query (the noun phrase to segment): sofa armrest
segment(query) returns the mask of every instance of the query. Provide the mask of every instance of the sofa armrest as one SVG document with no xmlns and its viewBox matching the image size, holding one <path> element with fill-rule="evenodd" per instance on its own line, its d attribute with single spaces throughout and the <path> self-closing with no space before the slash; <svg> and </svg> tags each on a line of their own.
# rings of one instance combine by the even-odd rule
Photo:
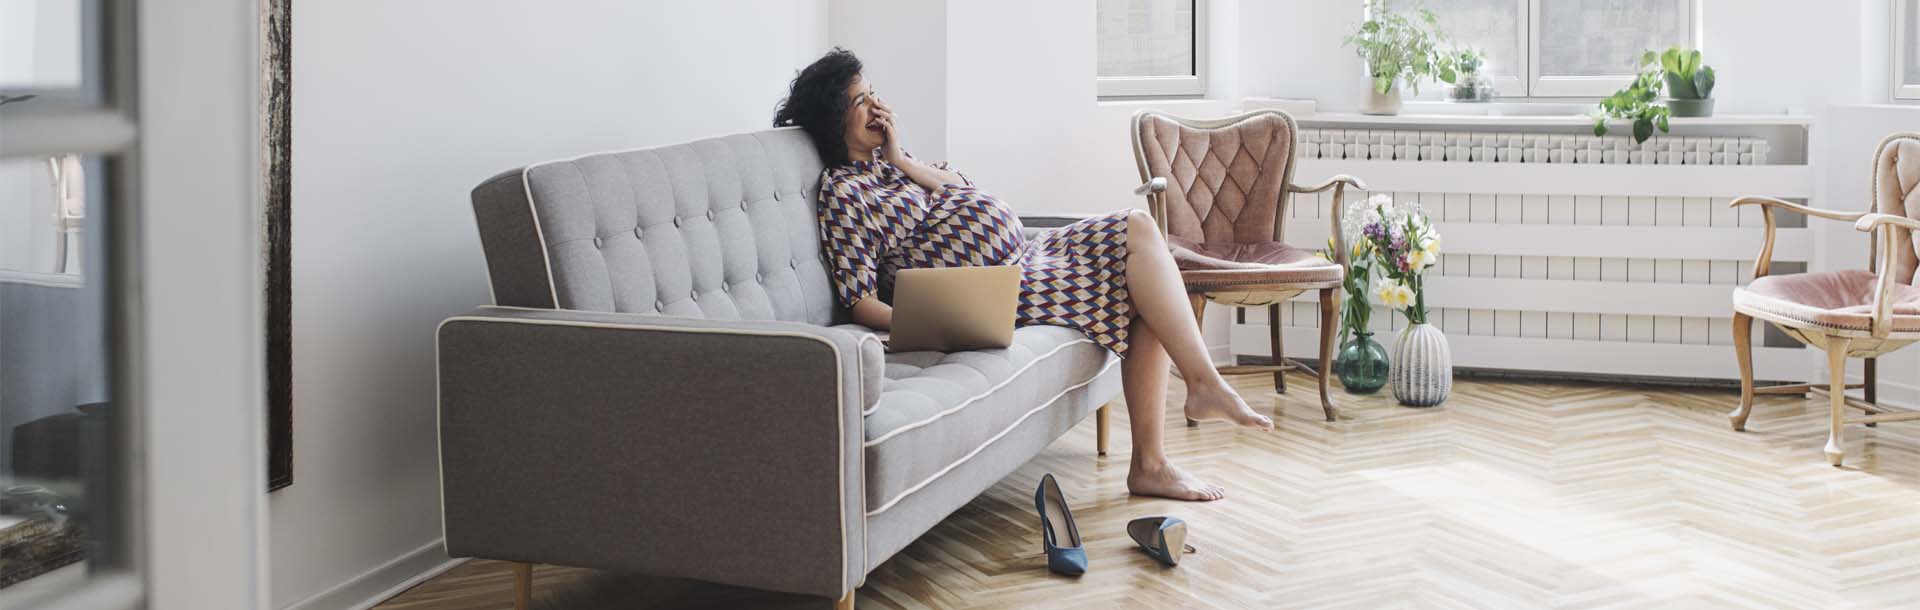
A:
<svg viewBox="0 0 1920 610">
<path fill-rule="evenodd" d="M 439 428 L 446 543 L 449 554 L 636 572 L 838 598 L 864 579 L 863 414 L 877 398 L 884 354 L 873 336 L 801 323 L 721 320 L 531 309 L 485 308 L 443 321 L 438 331 Z"/>
</svg>

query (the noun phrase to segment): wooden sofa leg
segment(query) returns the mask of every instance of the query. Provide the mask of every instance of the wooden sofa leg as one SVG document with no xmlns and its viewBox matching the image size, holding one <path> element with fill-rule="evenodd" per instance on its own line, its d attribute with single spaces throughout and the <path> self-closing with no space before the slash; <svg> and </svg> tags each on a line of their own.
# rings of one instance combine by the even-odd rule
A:
<svg viewBox="0 0 1920 610">
<path fill-rule="evenodd" d="M 1110 413 L 1112 405 L 1108 403 L 1103 405 L 1096 410 L 1096 439 L 1097 452 L 1100 457 L 1108 455 L 1109 441 Z"/>
<path fill-rule="evenodd" d="M 855 607 L 855 591 L 849 591 L 845 596 L 835 602 L 834 610 L 853 610 Z"/>
<path fill-rule="evenodd" d="M 512 564 L 514 588 L 514 610 L 527 610 L 531 607 L 532 591 L 532 573 L 533 565 L 528 563 L 516 562 Z"/>
</svg>

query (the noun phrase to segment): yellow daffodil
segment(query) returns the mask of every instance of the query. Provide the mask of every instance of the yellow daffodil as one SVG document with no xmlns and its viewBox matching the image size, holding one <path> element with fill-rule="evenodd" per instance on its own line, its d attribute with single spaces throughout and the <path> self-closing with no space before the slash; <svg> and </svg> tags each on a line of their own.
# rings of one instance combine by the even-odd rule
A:
<svg viewBox="0 0 1920 610">
<path fill-rule="evenodd" d="M 1437 262 L 1437 255 L 1431 251 L 1426 249 L 1419 249 L 1408 252 L 1408 264 L 1410 268 L 1416 271 L 1423 270 L 1433 265 Z"/>
<path fill-rule="evenodd" d="M 1404 310 L 1411 306 L 1414 300 L 1413 291 L 1405 285 L 1399 282 L 1382 282 L 1375 292 L 1376 301 L 1395 310 Z"/>
</svg>

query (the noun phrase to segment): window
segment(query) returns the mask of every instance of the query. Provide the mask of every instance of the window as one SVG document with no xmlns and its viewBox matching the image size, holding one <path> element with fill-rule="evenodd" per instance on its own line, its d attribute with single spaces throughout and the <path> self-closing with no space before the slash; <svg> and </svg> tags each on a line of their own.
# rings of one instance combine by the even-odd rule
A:
<svg viewBox="0 0 1920 610">
<path fill-rule="evenodd" d="M 1895 0 L 1891 39 L 1893 47 L 1891 51 L 1892 61 L 1891 92 L 1893 99 L 1910 100 L 1920 100 L 1920 0 Z"/>
<path fill-rule="evenodd" d="M 1206 4 L 1206 0 L 1099 0 L 1096 8 L 1098 49 L 1097 88 L 1100 97 L 1161 96 L 1202 96 L 1206 90 Z"/>
<path fill-rule="evenodd" d="M 140 526 L 133 508 L 138 471 L 132 467 L 139 411 L 124 382 L 131 377 L 132 351 L 122 337 L 133 327 L 123 308 L 135 302 L 128 272 L 114 263 L 134 259 L 125 238 L 134 230 L 109 224 L 132 216 L 129 184 L 135 168 L 130 3 L 107 0 L 25 0 L 0 3 L 0 134 L 0 245 L 0 412 L 0 568 L 0 607 L 131 606 L 141 595 L 139 564 L 133 555 Z"/>
<path fill-rule="evenodd" d="M 1676 46 L 1698 47 L 1698 0 L 1426 0 L 1425 5 L 1435 12 L 1443 29 L 1458 42 L 1486 51 L 1490 71 L 1502 96 L 1595 97 L 1608 95 L 1631 80 L 1641 51 Z"/>
</svg>

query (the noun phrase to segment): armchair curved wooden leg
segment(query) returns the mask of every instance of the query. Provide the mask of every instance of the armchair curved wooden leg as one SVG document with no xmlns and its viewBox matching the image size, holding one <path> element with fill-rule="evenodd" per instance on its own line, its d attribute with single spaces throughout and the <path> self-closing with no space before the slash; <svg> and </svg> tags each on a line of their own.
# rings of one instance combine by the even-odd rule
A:
<svg viewBox="0 0 1920 610">
<path fill-rule="evenodd" d="M 1204 331 L 1204 314 L 1206 302 L 1206 295 L 1203 293 L 1189 293 L 1190 302 L 1197 325 Z M 1198 427 L 1198 422 L 1190 418 L 1186 419 L 1187 427 Z"/>
<path fill-rule="evenodd" d="M 1866 402 L 1873 405 L 1877 405 L 1877 358 L 1864 358 L 1863 371 L 1863 397 Z M 1877 427 L 1877 422 L 1867 422 L 1866 427 Z"/>
<path fill-rule="evenodd" d="M 1335 337 L 1337 333 L 1335 293 L 1333 289 L 1321 289 L 1319 296 L 1320 317 L 1319 322 L 1320 341 L 1318 375 L 1318 382 L 1320 398 L 1326 421 L 1331 422 L 1336 421 L 1336 411 L 1331 398 L 1330 385 Z"/>
<path fill-rule="evenodd" d="M 855 592 L 850 591 L 842 598 L 834 602 L 834 610 L 854 610 L 855 606 Z"/>
<path fill-rule="evenodd" d="M 1741 385 L 1740 401 L 1736 409 L 1729 413 L 1730 424 L 1735 432 L 1744 430 L 1754 402 L 1755 393 L 1751 349 L 1753 318 L 1745 314 L 1735 313 L 1732 319 L 1733 344 L 1740 375 Z"/>
<path fill-rule="evenodd" d="M 532 575 L 533 565 L 529 563 L 515 562 L 512 566 L 514 589 L 514 610 L 527 610 L 531 607 L 532 591 Z"/>
<path fill-rule="evenodd" d="M 1828 337 L 1826 343 L 1830 381 L 1830 432 L 1824 451 L 1832 466 L 1841 467 L 1844 454 L 1843 422 L 1846 408 L 1845 381 L 1846 376 L 1845 365 L 1847 351 L 1851 340 L 1843 337 Z"/>
<path fill-rule="evenodd" d="M 1280 304 L 1270 304 L 1268 308 L 1268 324 L 1270 344 L 1270 357 L 1274 366 L 1284 366 L 1287 362 L 1283 344 L 1282 330 L 1279 322 Z M 1284 370 L 1276 370 L 1273 374 L 1275 392 L 1285 394 L 1287 390 Z"/>
</svg>

